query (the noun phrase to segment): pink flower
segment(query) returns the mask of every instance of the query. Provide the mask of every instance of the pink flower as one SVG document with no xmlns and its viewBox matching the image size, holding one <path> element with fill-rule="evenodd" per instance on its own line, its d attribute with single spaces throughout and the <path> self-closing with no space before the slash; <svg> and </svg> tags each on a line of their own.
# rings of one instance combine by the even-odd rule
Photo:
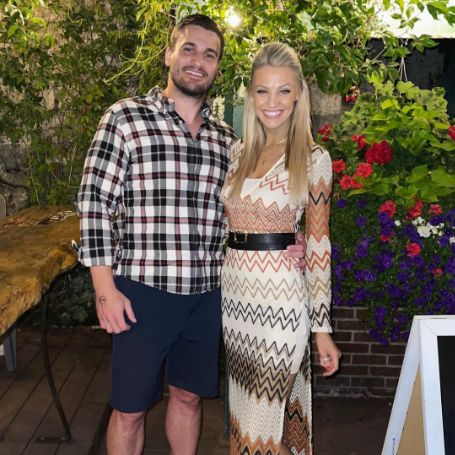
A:
<svg viewBox="0 0 455 455">
<path fill-rule="evenodd" d="M 384 140 L 379 143 L 374 143 L 367 151 L 365 155 L 367 162 L 371 164 L 376 163 L 380 165 L 383 165 L 391 161 L 392 161 L 393 157 L 392 150 L 390 146 L 386 140 Z"/>
<path fill-rule="evenodd" d="M 355 140 L 358 144 L 358 150 L 361 150 L 366 144 L 366 140 L 365 135 L 361 135 L 357 136 L 356 135 L 352 135 L 351 137 L 354 142 Z"/>
<path fill-rule="evenodd" d="M 336 160 L 338 161 L 333 161 L 332 166 L 333 171 L 337 173 L 340 173 L 346 169 L 346 165 L 344 161 L 342 160 Z"/>
<path fill-rule="evenodd" d="M 414 206 L 408 209 L 407 216 L 408 219 L 413 219 L 418 217 L 422 215 L 423 202 L 417 199 L 414 205 Z"/>
<path fill-rule="evenodd" d="M 372 164 L 360 162 L 358 165 L 355 175 L 356 175 L 360 176 L 364 178 L 368 178 L 373 172 L 373 169 L 371 165 Z"/>
<path fill-rule="evenodd" d="M 442 275 L 443 274 L 443 270 L 441 268 L 437 268 L 433 270 L 433 273 L 435 277 L 438 277 Z"/>
<path fill-rule="evenodd" d="M 393 217 L 396 213 L 396 204 L 391 200 L 386 200 L 379 208 L 379 212 L 384 212 L 388 214 L 389 218 L 393 218 Z"/>
<path fill-rule="evenodd" d="M 356 180 L 354 179 L 356 178 L 352 178 L 351 184 L 351 188 L 356 189 L 362 188 L 364 185 Z"/>
<path fill-rule="evenodd" d="M 448 129 L 448 133 L 452 140 L 455 140 L 455 125 L 451 125 Z"/>
<path fill-rule="evenodd" d="M 353 182 L 353 178 L 347 175 L 343 175 L 340 181 L 340 184 L 343 190 L 348 190 L 346 189 L 352 188 Z"/>
<path fill-rule="evenodd" d="M 318 131 L 318 132 L 322 137 L 322 141 L 326 142 L 330 139 L 330 135 L 332 131 L 332 125 L 325 123 Z"/>
<path fill-rule="evenodd" d="M 421 248 L 419 244 L 411 242 L 406 246 L 407 254 L 409 257 L 413 257 L 421 253 Z"/>
<path fill-rule="evenodd" d="M 431 204 L 429 210 L 429 214 L 432 215 L 438 215 L 443 213 L 443 210 L 440 204 Z"/>
</svg>

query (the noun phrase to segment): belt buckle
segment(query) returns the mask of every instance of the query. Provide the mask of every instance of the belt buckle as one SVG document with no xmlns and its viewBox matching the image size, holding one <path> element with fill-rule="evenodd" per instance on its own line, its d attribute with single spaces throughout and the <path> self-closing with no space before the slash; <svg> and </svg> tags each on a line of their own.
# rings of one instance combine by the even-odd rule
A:
<svg viewBox="0 0 455 455">
<path fill-rule="evenodd" d="M 247 243 L 248 235 L 248 233 L 240 233 L 234 232 L 234 241 L 237 243 L 243 243 L 243 244 Z M 237 236 L 237 234 L 242 234 L 243 236 L 243 240 L 239 240 Z"/>
</svg>

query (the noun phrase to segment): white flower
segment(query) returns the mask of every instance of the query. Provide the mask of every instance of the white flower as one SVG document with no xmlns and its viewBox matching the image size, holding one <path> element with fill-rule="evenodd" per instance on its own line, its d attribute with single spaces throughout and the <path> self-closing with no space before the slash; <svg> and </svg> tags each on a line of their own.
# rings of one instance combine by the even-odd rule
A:
<svg viewBox="0 0 455 455">
<path fill-rule="evenodd" d="M 412 224 L 417 225 L 415 226 L 420 225 L 426 225 L 426 219 L 425 221 L 422 217 L 418 217 L 412 221 Z"/>
<path fill-rule="evenodd" d="M 455 237 L 453 236 L 449 238 L 449 242 L 452 244 L 454 244 L 455 242 Z"/>
<path fill-rule="evenodd" d="M 423 225 L 425 226 L 418 226 L 417 229 L 418 234 L 422 237 L 426 238 L 430 237 L 431 233 L 431 229 L 429 226 Z"/>
<path fill-rule="evenodd" d="M 401 226 L 401 221 L 397 220 L 395 220 L 395 225 L 397 226 Z"/>
</svg>

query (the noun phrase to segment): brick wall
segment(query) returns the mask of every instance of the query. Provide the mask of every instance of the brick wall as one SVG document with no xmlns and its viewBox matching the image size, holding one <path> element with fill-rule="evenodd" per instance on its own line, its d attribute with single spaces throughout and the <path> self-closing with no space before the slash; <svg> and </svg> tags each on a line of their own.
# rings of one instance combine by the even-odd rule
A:
<svg viewBox="0 0 455 455">
<path fill-rule="evenodd" d="M 406 345 L 402 342 L 384 346 L 376 342 L 369 336 L 368 331 L 362 322 L 362 315 L 366 309 L 346 307 L 334 307 L 332 311 L 332 320 L 334 331 L 333 337 L 343 354 L 340 371 L 333 378 L 326 378 L 322 376 L 322 369 L 317 363 L 315 346 L 313 344 L 313 371 L 314 393 L 318 395 L 381 396 L 393 396 L 397 385 Z"/>
</svg>

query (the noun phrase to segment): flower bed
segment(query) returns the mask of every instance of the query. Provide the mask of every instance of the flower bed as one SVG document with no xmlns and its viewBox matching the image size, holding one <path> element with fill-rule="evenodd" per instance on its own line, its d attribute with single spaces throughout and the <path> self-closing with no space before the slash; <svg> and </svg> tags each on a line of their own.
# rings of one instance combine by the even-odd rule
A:
<svg viewBox="0 0 455 455">
<path fill-rule="evenodd" d="M 407 340 L 413 316 L 417 314 L 455 314 L 455 212 L 453 200 L 455 189 L 454 167 L 455 129 L 447 115 L 442 89 L 421 90 L 409 83 L 382 83 L 378 75 L 373 75 L 371 81 L 375 89 L 374 93 L 360 94 L 352 109 L 344 114 L 339 125 L 335 127 L 327 125 L 321 128 L 319 140 L 325 142 L 332 155 L 335 179 L 331 227 L 333 250 L 333 302 L 335 307 L 366 309 L 361 316 L 371 338 L 382 344 Z"/>
</svg>

